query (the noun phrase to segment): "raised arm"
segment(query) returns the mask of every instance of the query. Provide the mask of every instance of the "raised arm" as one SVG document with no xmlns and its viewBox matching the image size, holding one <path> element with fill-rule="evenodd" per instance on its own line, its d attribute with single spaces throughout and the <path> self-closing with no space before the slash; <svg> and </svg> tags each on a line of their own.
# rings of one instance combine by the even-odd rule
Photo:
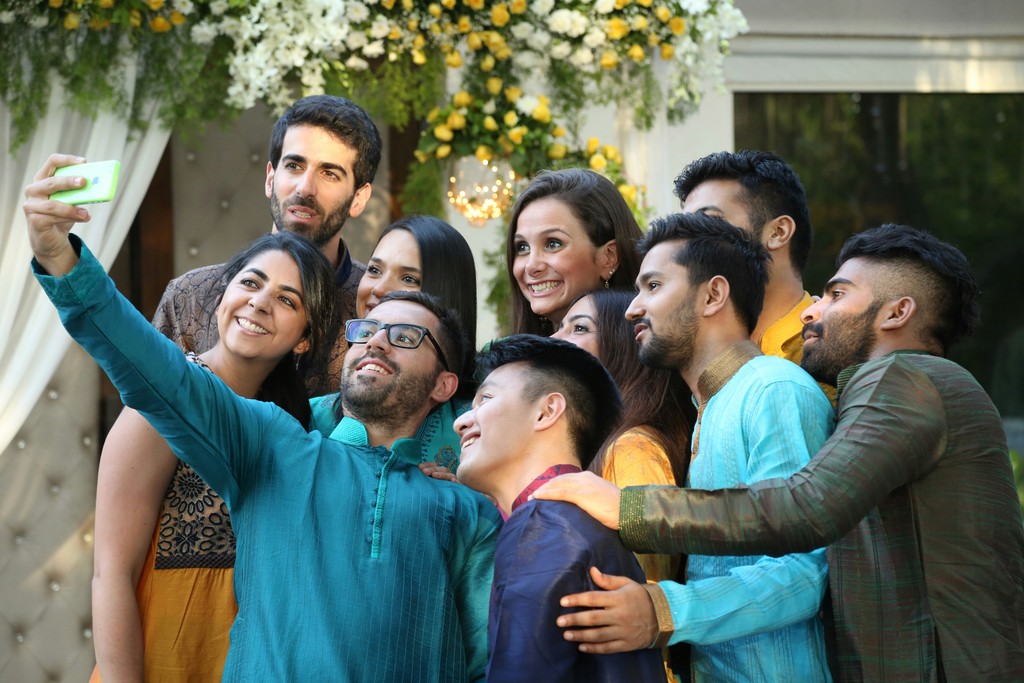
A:
<svg viewBox="0 0 1024 683">
<path fill-rule="evenodd" d="M 162 437 L 134 410 L 126 407 L 114 424 L 104 443 L 99 466 L 95 524 L 94 573 L 92 587 L 94 642 L 99 670 L 105 683 L 142 680 L 144 672 L 143 634 L 136 590 L 152 539 L 164 495 L 178 462 Z"/>
<path fill-rule="evenodd" d="M 86 179 L 79 176 L 54 177 L 57 168 L 85 162 L 84 158 L 72 155 L 52 154 L 35 176 L 33 181 L 25 190 L 26 202 L 22 205 L 28 224 L 30 245 L 38 263 L 48 274 L 58 277 L 69 273 L 78 262 L 78 255 L 68 239 L 68 235 L 74 223 L 90 221 L 90 215 L 85 209 L 49 199 L 49 195 L 59 191 L 82 187 Z"/>
</svg>

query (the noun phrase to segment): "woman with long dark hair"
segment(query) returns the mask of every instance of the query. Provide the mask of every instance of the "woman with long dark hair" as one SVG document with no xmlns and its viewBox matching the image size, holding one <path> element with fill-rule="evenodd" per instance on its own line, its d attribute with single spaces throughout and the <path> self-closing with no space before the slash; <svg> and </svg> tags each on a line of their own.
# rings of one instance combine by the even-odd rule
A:
<svg viewBox="0 0 1024 683">
<path fill-rule="evenodd" d="M 512 288 L 512 333 L 550 334 L 557 328 L 572 302 L 584 293 L 598 288 L 633 289 L 641 260 L 635 247 L 642 231 L 626 202 L 612 182 L 589 169 L 566 169 L 539 173 L 520 194 L 512 208 L 506 244 L 507 269 Z"/>
</svg>

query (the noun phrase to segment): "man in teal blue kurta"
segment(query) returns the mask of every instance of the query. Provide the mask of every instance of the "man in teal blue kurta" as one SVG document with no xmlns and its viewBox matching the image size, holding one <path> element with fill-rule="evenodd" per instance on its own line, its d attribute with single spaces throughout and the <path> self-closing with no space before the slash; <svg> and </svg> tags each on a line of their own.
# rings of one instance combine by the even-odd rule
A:
<svg viewBox="0 0 1024 683">
<path fill-rule="evenodd" d="M 381 423 L 361 423 L 351 411 L 331 437 L 305 431 L 299 423 L 273 404 L 240 398 L 211 373 L 186 360 L 178 348 L 159 333 L 123 299 L 88 249 L 72 236 L 72 246 L 82 254 L 77 266 L 53 270 L 67 276 L 51 277 L 35 263 L 38 280 L 58 308 L 66 328 L 106 371 L 127 404 L 141 411 L 181 458 L 194 468 L 228 503 L 237 537 L 235 583 L 239 612 L 231 631 L 231 645 L 224 672 L 224 681 L 482 681 L 487 661 L 487 611 L 499 515 L 489 500 L 463 486 L 426 477 L 419 471 L 420 444 L 412 438 L 378 439 Z M 436 313 L 410 300 L 378 305 L 373 314 L 381 322 L 424 322 L 443 338 Z M 391 353 L 384 333 L 348 351 L 347 369 L 371 354 Z M 435 402 L 427 396 L 403 395 L 392 412 L 408 410 L 416 426 Z M 410 373 L 413 365 L 438 362 L 429 343 L 391 363 Z"/>
</svg>

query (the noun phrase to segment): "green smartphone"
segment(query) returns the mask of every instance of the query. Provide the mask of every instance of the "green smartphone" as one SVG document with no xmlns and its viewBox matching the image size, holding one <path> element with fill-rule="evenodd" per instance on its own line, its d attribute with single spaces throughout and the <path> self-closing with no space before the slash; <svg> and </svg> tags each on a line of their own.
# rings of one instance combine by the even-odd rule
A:
<svg viewBox="0 0 1024 683">
<path fill-rule="evenodd" d="M 91 162 L 66 166 L 57 169 L 53 176 L 81 176 L 86 178 L 85 184 L 80 188 L 60 191 L 50 195 L 50 199 L 73 205 L 107 202 L 112 200 L 116 192 L 120 169 L 120 162 L 116 160 L 109 161 Z"/>
</svg>

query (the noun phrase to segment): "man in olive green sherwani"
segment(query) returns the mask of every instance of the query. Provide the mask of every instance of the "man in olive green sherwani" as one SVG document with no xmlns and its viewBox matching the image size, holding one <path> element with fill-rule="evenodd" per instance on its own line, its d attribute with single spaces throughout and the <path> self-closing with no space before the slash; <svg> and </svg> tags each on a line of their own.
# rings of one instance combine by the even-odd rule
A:
<svg viewBox="0 0 1024 683">
<path fill-rule="evenodd" d="M 711 555 L 784 554 L 830 544 L 827 551 L 834 627 L 830 659 L 836 681 L 1024 681 L 1024 529 L 1000 415 L 970 373 L 943 357 L 951 344 L 971 332 L 977 320 L 977 285 L 961 252 L 924 232 L 904 226 L 886 225 L 851 237 L 839 255 L 839 267 L 820 300 L 805 311 L 803 366 L 819 381 L 835 383 L 839 390 L 837 429 L 809 464 L 789 478 L 759 482 L 746 489 L 703 491 L 663 487 L 631 487 L 624 490 L 583 474 L 557 478 L 534 495 L 574 502 L 607 525 L 619 529 L 621 538 L 633 551 Z M 567 596 L 562 606 L 603 607 L 560 617 L 566 636 L 591 653 L 640 648 L 671 625 L 657 620 L 647 592 L 612 576 L 603 586 L 614 590 Z"/>
</svg>

